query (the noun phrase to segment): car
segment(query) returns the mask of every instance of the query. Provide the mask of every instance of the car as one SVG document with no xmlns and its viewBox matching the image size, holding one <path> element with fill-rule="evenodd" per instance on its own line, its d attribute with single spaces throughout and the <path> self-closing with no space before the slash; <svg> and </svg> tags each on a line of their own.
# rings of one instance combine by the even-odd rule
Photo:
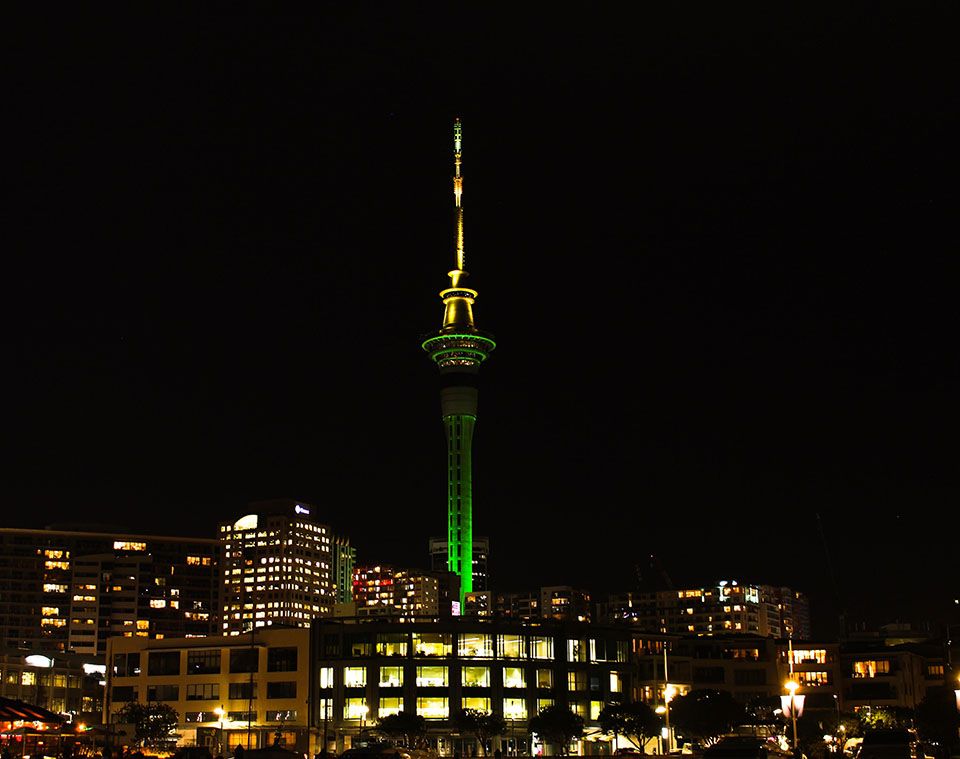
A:
<svg viewBox="0 0 960 759">
<path fill-rule="evenodd" d="M 920 759 L 924 757 L 919 739 L 915 732 L 905 728 L 885 728 L 868 731 L 864 735 L 856 759 Z"/>
<path fill-rule="evenodd" d="M 792 756 L 789 752 L 783 750 L 775 740 L 769 738 L 750 736 L 727 736 L 705 749 L 702 755 L 703 759 L 787 759 Z"/>
</svg>

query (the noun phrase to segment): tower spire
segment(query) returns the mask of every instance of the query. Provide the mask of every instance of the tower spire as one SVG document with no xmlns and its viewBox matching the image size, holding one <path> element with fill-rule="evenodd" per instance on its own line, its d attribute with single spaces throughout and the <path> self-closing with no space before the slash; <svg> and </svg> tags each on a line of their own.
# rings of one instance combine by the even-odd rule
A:
<svg viewBox="0 0 960 759">
<path fill-rule="evenodd" d="M 458 280 L 453 274 L 465 273 L 464 229 L 462 199 L 463 185 L 461 173 L 461 147 L 462 133 L 460 120 L 456 117 L 454 125 L 454 190 L 456 214 L 456 269 L 450 273 L 453 287 L 457 286 Z"/>
</svg>

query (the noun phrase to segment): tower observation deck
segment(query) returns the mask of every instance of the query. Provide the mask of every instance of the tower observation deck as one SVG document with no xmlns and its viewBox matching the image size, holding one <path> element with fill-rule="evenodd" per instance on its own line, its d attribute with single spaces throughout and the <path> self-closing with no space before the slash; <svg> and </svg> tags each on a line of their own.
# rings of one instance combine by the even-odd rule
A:
<svg viewBox="0 0 960 759">
<path fill-rule="evenodd" d="M 496 346 L 492 336 L 479 330 L 474 323 L 473 306 L 478 292 L 463 285 L 468 273 L 465 266 L 461 163 L 461 123 L 457 118 L 454 124 L 454 172 L 453 183 L 455 202 L 455 267 L 449 272 L 450 286 L 439 293 L 444 305 L 443 327 L 423 340 L 422 347 L 439 368 L 441 381 L 441 413 L 447 441 L 447 500 L 448 570 L 459 576 L 461 609 L 465 594 L 473 591 L 472 437 L 477 415 L 479 367 Z"/>
</svg>

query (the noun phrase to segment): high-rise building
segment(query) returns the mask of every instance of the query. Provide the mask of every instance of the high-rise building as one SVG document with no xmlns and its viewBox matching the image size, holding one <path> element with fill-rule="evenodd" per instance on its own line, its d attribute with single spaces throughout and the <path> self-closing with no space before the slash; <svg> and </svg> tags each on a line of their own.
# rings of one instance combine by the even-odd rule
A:
<svg viewBox="0 0 960 759">
<path fill-rule="evenodd" d="M 489 539 L 485 537 L 474 536 L 472 548 L 472 559 L 473 591 L 484 591 L 490 588 L 488 564 L 489 550 Z M 440 538 L 431 538 L 429 542 L 430 564 L 432 570 L 437 571 L 448 570 L 448 541 Z"/>
<path fill-rule="evenodd" d="M 350 545 L 349 538 L 341 536 L 333 536 L 332 547 L 332 573 L 334 585 L 334 603 L 348 603 L 352 601 L 353 571 L 356 561 L 356 548 Z"/>
<path fill-rule="evenodd" d="M 711 586 L 611 594 L 598 605 L 598 618 L 602 623 L 622 620 L 631 622 L 640 629 L 671 634 L 703 636 L 730 633 L 741 633 L 782 638 L 806 639 L 810 637 L 809 606 L 805 594 L 783 587 L 722 580 Z"/>
<path fill-rule="evenodd" d="M 217 631 L 219 545 L 216 539 L 140 535 L 117 529 L 73 525 L 44 529 L 0 528 L 0 645 L 54 651 L 68 651 L 97 656 L 105 654 L 107 638 L 114 636 L 156 638 L 210 635 Z"/>
<path fill-rule="evenodd" d="M 460 577 L 460 600 L 462 605 L 465 594 L 473 591 L 472 437 L 477 415 L 479 367 L 496 346 L 491 336 L 479 330 L 474 323 L 473 305 L 478 292 L 465 286 L 464 282 L 468 275 L 465 264 L 461 163 L 461 125 L 458 118 L 454 125 L 454 164 L 455 230 L 456 248 L 454 268 L 449 272 L 450 286 L 439 293 L 444 305 L 444 315 L 441 329 L 420 344 L 438 366 L 441 377 L 441 410 L 447 443 L 447 515 L 448 569 Z"/>
<path fill-rule="evenodd" d="M 332 543 L 330 527 L 315 521 L 313 505 L 289 499 L 252 502 L 248 514 L 235 521 L 220 523 L 222 611 L 222 634 L 236 636 L 249 629 L 278 625 L 307 627 L 313 617 L 330 614 L 334 603 L 332 569 Z"/>
</svg>

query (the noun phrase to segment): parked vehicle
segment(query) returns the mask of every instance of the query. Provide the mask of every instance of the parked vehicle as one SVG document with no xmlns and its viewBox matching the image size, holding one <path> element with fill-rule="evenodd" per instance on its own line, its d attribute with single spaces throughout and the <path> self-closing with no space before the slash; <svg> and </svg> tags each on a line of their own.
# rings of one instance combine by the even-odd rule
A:
<svg viewBox="0 0 960 759">
<path fill-rule="evenodd" d="M 857 759 L 924 759 L 919 739 L 915 732 L 908 729 L 892 728 L 887 728 L 868 731 L 863 737 Z"/>
<path fill-rule="evenodd" d="M 702 755 L 704 759 L 789 759 L 792 755 L 788 752 L 783 750 L 776 741 L 770 738 L 750 736 L 727 736 L 705 749 Z"/>
</svg>

